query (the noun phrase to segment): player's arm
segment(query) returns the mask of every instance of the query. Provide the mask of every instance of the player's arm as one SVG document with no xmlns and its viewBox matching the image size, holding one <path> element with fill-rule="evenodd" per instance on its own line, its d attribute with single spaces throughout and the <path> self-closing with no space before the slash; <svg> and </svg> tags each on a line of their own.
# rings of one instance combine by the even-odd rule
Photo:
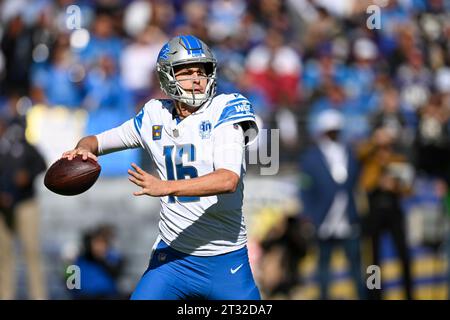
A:
<svg viewBox="0 0 450 320">
<path fill-rule="evenodd" d="M 163 196 L 207 196 L 233 192 L 236 190 L 239 180 L 239 176 L 235 173 L 226 169 L 218 169 L 211 173 L 191 179 L 175 180 L 162 180 L 146 172 L 133 163 L 132 165 L 135 170 L 128 170 L 129 176 L 129 180 L 143 189 L 133 193 L 136 196 L 146 195 L 158 197 Z"/>
<path fill-rule="evenodd" d="M 62 157 L 71 160 L 77 155 L 81 155 L 84 161 L 89 157 L 96 161 L 97 161 L 97 156 L 106 154 L 131 148 L 135 148 L 141 146 L 142 142 L 137 128 L 134 123 L 134 119 L 131 119 L 120 126 L 103 132 L 97 135 L 92 135 L 84 137 L 79 141 L 74 149 L 63 153 Z"/>
<path fill-rule="evenodd" d="M 168 181 L 167 195 L 180 196 L 207 196 L 235 192 L 239 182 L 240 177 L 234 172 L 227 169 L 221 169 L 216 170 L 213 172 L 203 176 L 187 180 L 182 180 Z"/>
<path fill-rule="evenodd" d="M 230 124 L 217 128 L 214 133 L 214 171 L 203 176 L 190 179 L 173 180 L 167 181 L 161 180 L 149 174 L 134 164 L 132 164 L 135 171 L 129 170 L 129 180 L 143 189 L 134 193 L 134 195 L 167 196 L 207 196 L 235 192 L 239 183 L 245 146 L 244 141 L 244 135 L 241 126 Z"/>
</svg>

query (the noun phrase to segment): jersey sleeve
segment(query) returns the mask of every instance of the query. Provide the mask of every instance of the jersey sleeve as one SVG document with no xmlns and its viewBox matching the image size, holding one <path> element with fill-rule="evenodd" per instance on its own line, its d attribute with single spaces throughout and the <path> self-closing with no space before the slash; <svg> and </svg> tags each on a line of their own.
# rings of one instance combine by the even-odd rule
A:
<svg viewBox="0 0 450 320">
<path fill-rule="evenodd" d="M 221 104 L 218 114 L 214 129 L 218 128 L 227 124 L 240 124 L 244 131 L 245 146 L 252 144 L 257 138 L 259 131 L 255 113 L 251 104 L 242 94 L 232 94 L 231 98 L 225 99 L 225 103 Z"/>
<path fill-rule="evenodd" d="M 98 142 L 98 154 L 100 155 L 132 148 L 143 147 L 142 139 L 140 134 L 140 130 L 142 126 L 142 122 L 144 114 L 144 107 L 135 117 L 127 121 L 121 125 L 115 128 L 108 130 L 96 135 Z"/>
<path fill-rule="evenodd" d="M 214 146 L 213 151 L 213 160 L 215 169 L 226 169 L 234 172 L 239 176 L 241 176 L 241 171 L 244 160 L 244 150 L 245 146 L 244 139 L 244 133 L 242 127 L 239 125 L 234 125 L 230 124 L 221 126 L 216 130 L 214 130 L 213 135 Z"/>
</svg>

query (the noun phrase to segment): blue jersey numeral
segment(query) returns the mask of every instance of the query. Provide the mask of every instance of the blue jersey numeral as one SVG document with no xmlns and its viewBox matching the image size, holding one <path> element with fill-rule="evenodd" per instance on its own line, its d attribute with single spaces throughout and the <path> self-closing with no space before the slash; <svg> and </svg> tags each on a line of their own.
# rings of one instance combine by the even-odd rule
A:
<svg viewBox="0 0 450 320">
<path fill-rule="evenodd" d="M 167 171 L 167 180 L 177 180 L 186 179 L 186 177 L 193 178 L 198 177 L 198 173 L 196 168 L 192 166 L 183 166 L 182 159 L 183 155 L 186 154 L 189 162 L 195 161 L 195 146 L 192 144 L 185 144 L 187 145 L 182 145 L 176 149 L 175 154 L 175 168 L 174 170 L 173 157 L 173 152 L 174 146 L 164 146 L 163 152 L 165 159 L 165 163 Z M 197 201 L 201 198 L 197 197 L 181 196 L 177 198 L 181 202 L 192 202 Z M 169 203 L 175 203 L 175 196 L 169 196 Z M 176 171 L 176 178 L 175 175 L 175 169 Z"/>
<path fill-rule="evenodd" d="M 165 159 L 165 163 L 167 171 L 167 180 L 175 180 L 173 165 L 172 156 L 172 151 L 174 147 L 175 146 L 164 146 L 164 151 L 163 149 Z M 169 196 L 169 203 L 174 203 L 175 201 L 175 197 L 173 196 Z"/>
</svg>

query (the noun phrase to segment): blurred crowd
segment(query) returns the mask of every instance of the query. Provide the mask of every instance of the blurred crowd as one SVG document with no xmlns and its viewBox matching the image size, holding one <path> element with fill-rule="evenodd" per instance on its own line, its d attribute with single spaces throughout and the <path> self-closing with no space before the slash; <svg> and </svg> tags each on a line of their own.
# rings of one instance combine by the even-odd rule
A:
<svg viewBox="0 0 450 320">
<path fill-rule="evenodd" d="M 163 44 L 175 34 L 194 34 L 211 46 L 218 59 L 218 92 L 240 92 L 250 100 L 264 128 L 280 129 L 280 168 L 298 168 L 300 158 L 302 178 L 302 212 L 316 228 L 320 252 L 320 273 L 326 275 L 331 250 L 336 243 L 344 246 L 355 277 L 360 260 L 356 249 L 363 234 L 376 241 L 383 230 L 391 231 L 402 264 L 407 298 L 411 296 L 411 258 L 408 254 L 404 216 L 411 208 L 425 208 L 422 212 L 436 211 L 438 218 L 448 213 L 450 173 L 450 4 L 447 0 L 350 0 L 342 1 L 320 0 L 91 0 L 74 1 L 70 0 L 0 0 L 0 116 L 8 131 L 8 124 L 24 124 L 23 118 L 32 106 L 39 104 L 85 110 L 88 115 L 86 133 L 95 133 L 119 124 L 134 115 L 148 99 L 163 97 L 155 73 L 156 57 Z M 290 270 L 287 278 L 268 284 L 267 288 L 285 288 L 300 281 L 295 273 L 295 265 L 306 252 L 305 242 L 293 236 L 292 229 L 299 221 L 288 220 L 286 232 L 290 236 L 269 237 L 260 243 L 264 251 L 280 244 L 298 254 L 287 254 L 292 261 L 284 265 Z M 321 226 L 333 202 L 336 207 L 351 205 L 350 216 L 339 237 Z M 307 191 L 308 181 L 323 186 L 321 195 L 329 206 L 323 208 L 309 207 L 308 197 L 319 197 Z M 321 151 L 327 160 L 327 149 L 334 164 L 354 159 L 354 167 L 325 166 L 322 171 L 317 158 Z M 447 237 L 433 237 L 440 232 L 433 229 L 423 236 L 423 242 L 439 246 Z M 324 299 L 329 278 L 320 279 L 321 293 Z M 372 263 L 377 264 L 379 245 L 374 241 Z M 320 120 L 329 109 L 340 114 Z M 352 199 L 355 189 L 360 193 L 356 199 Z M 330 176 L 319 174 L 328 168 Z M 422 205 L 430 202 L 435 209 Z"/>
<path fill-rule="evenodd" d="M 450 27 L 447 17 L 448 2 L 441 0 L 344 1 L 310 0 L 224 0 L 204 1 L 200 0 L 144 1 L 107 0 L 99 1 L 1 0 L 0 5 L 0 82 L 0 109 L 2 117 L 8 118 L 25 113 L 32 105 L 41 104 L 86 110 L 89 114 L 86 132 L 97 132 L 131 117 L 150 98 L 162 97 L 155 73 L 156 56 L 164 42 L 176 34 L 195 34 L 211 46 L 219 61 L 218 93 L 240 91 L 249 98 L 266 128 L 281 128 L 282 162 L 287 163 L 295 161 L 299 152 L 313 137 L 316 116 L 320 111 L 331 108 L 341 110 L 348 124 L 344 131 L 345 141 L 353 143 L 369 137 L 377 127 L 387 126 L 396 132 L 406 152 L 413 141 L 417 129 L 435 121 L 444 127 L 448 120 L 450 77 L 448 46 Z M 380 16 L 372 17 L 366 10 L 371 5 L 378 5 Z M 375 29 L 369 28 L 369 18 L 379 18 Z"/>
</svg>

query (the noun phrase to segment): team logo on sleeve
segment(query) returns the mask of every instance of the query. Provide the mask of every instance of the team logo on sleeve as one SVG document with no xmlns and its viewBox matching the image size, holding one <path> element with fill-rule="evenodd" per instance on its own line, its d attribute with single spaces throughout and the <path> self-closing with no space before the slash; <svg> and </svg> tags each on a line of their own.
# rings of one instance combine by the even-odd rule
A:
<svg viewBox="0 0 450 320">
<path fill-rule="evenodd" d="M 152 139 L 155 140 L 159 140 L 161 139 L 162 131 L 162 125 L 153 125 L 152 128 Z"/>
<path fill-rule="evenodd" d="M 210 138 L 211 132 L 211 130 L 212 126 L 210 121 L 206 120 L 207 121 L 202 121 L 200 125 L 199 126 L 199 132 L 202 139 L 206 139 Z"/>
</svg>

